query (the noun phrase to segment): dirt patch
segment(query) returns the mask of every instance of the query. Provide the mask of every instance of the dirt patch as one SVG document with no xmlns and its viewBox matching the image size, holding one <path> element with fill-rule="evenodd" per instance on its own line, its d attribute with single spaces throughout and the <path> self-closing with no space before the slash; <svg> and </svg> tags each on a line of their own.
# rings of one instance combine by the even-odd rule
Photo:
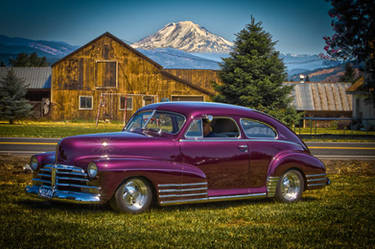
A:
<svg viewBox="0 0 375 249">
<path fill-rule="evenodd" d="M 374 176 L 375 174 L 375 160 L 367 160 L 369 161 L 361 160 L 357 160 L 359 161 L 353 160 L 322 160 L 325 165 L 327 169 L 327 174 L 352 175 L 359 175 Z"/>
</svg>

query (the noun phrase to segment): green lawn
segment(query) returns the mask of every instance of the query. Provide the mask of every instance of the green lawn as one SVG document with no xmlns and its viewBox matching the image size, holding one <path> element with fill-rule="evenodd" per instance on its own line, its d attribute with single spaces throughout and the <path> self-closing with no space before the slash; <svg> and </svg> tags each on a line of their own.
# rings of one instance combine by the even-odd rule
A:
<svg viewBox="0 0 375 249">
<path fill-rule="evenodd" d="M 97 128 L 95 122 L 21 122 L 16 124 L 11 125 L 6 123 L 0 123 L 0 137 L 32 137 L 53 138 L 57 138 L 76 135 L 83 134 L 97 133 L 104 132 L 108 132 L 121 131 L 124 125 L 121 123 L 100 123 Z"/>
<path fill-rule="evenodd" d="M 375 248 L 375 162 L 347 162 L 327 161 L 332 185 L 324 189 L 306 192 L 302 201 L 294 204 L 282 204 L 270 200 L 244 201 L 163 207 L 154 207 L 148 212 L 139 215 L 119 214 L 114 212 L 106 206 L 95 206 L 64 204 L 54 204 L 27 196 L 22 190 L 31 180 L 31 174 L 23 173 L 22 167 L 28 158 L 23 158 L 0 156 L 0 248 L 146 248 L 286 248 Z"/>
</svg>

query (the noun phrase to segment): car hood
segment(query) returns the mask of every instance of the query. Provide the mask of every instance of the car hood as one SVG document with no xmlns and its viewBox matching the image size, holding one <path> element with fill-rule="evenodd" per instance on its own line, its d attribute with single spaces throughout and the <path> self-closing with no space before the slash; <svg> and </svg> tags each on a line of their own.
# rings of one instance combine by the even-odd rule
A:
<svg viewBox="0 0 375 249">
<path fill-rule="evenodd" d="M 132 157 L 151 157 L 158 153 L 158 149 L 154 149 L 172 142 L 170 138 L 149 136 L 143 134 L 128 132 L 116 132 L 112 133 L 104 133 L 74 136 L 65 138 L 60 141 L 56 151 L 56 163 L 81 166 L 82 165 L 87 165 L 88 162 L 102 158 L 110 158 L 117 157 L 115 158 Z"/>
</svg>

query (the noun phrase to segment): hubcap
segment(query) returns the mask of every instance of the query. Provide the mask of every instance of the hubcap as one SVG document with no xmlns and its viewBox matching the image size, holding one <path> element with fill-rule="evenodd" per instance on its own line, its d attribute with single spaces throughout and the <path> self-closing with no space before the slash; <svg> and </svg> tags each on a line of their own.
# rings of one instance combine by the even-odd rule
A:
<svg viewBox="0 0 375 249">
<path fill-rule="evenodd" d="M 287 172 L 283 177 L 281 180 L 281 191 L 283 198 L 289 201 L 292 201 L 298 198 L 298 194 L 300 193 L 301 187 L 301 183 L 300 179 L 296 173 L 292 172 Z"/>
<path fill-rule="evenodd" d="M 142 209 L 146 202 L 147 198 L 147 187 L 144 183 L 144 182 L 138 179 L 130 179 L 125 185 L 123 191 L 123 197 L 124 203 L 126 207 L 134 211 L 136 211 L 140 209 Z"/>
</svg>

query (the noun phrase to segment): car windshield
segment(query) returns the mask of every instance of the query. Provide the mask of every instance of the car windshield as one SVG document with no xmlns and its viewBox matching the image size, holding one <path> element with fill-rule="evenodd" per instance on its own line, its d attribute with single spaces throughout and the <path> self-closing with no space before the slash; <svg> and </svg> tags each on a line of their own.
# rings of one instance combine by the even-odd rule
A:
<svg viewBox="0 0 375 249">
<path fill-rule="evenodd" d="M 153 132 L 174 134 L 178 133 L 182 127 L 185 121 L 185 117 L 183 115 L 175 113 L 152 110 L 141 112 L 134 115 L 126 126 L 124 130 L 132 132 L 136 131 L 149 131 Z"/>
</svg>

